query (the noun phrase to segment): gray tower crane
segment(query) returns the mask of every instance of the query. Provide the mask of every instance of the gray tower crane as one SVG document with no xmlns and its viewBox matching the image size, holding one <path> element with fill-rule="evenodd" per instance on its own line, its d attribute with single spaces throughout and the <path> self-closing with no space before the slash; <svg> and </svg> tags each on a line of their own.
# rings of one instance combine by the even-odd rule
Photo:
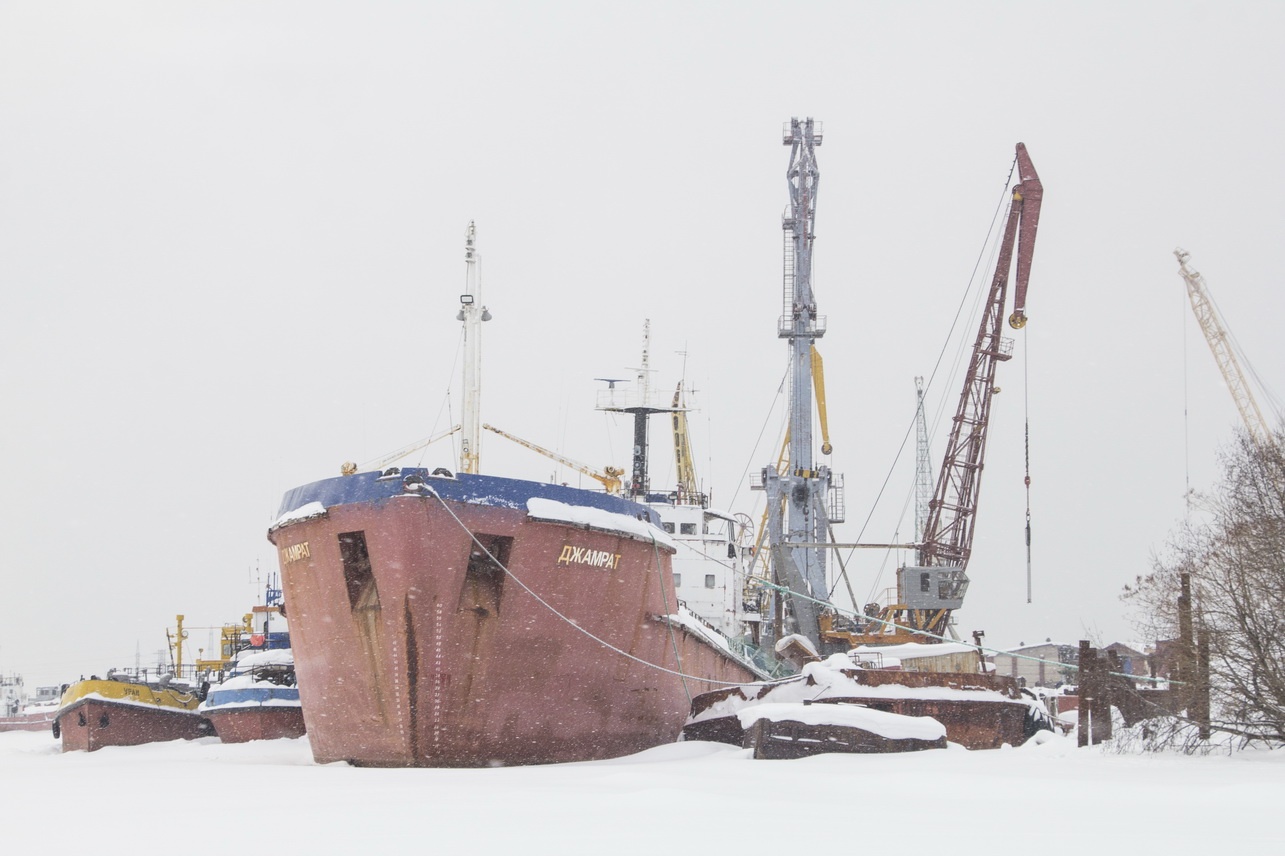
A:
<svg viewBox="0 0 1285 856">
<path fill-rule="evenodd" d="M 819 613 L 828 596 L 824 542 L 829 531 L 826 501 L 833 478 L 828 467 L 814 464 L 812 348 L 825 331 L 825 317 L 819 315 L 812 285 L 812 260 L 819 172 L 814 149 L 822 143 L 821 123 L 793 118 L 783 132 L 783 143 L 792 148 L 787 175 L 791 203 L 783 216 L 785 254 L 784 265 L 783 312 L 778 323 L 778 336 L 789 341 L 791 368 L 788 471 L 782 473 L 773 465 L 762 470 L 762 488 L 767 492 L 768 524 L 774 580 L 792 591 L 789 600 L 795 631 L 820 644 Z"/>
</svg>

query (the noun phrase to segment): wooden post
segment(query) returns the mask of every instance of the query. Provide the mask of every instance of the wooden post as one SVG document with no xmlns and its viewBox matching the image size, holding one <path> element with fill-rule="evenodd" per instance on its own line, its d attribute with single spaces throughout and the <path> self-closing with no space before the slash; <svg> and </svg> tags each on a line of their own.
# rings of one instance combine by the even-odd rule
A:
<svg viewBox="0 0 1285 856">
<path fill-rule="evenodd" d="M 1088 746 L 1090 737 L 1091 715 L 1089 707 L 1096 694 L 1092 673 L 1093 659 L 1090 643 L 1086 640 L 1081 640 L 1079 644 L 1078 664 L 1079 668 L 1077 693 L 1079 697 L 1078 710 L 1078 716 L 1077 743 L 1078 747 Z"/>
<path fill-rule="evenodd" d="M 1179 691 L 1182 701 L 1180 707 L 1189 716 L 1194 716 L 1193 705 L 1195 697 L 1194 689 L 1197 682 L 1196 651 L 1193 628 L 1190 575 L 1183 572 L 1180 576 L 1181 592 L 1178 599 L 1179 641 L 1178 671 Z"/>
<path fill-rule="evenodd" d="M 1192 715 L 1199 725 L 1199 735 L 1202 740 L 1210 740 L 1211 734 L 1209 639 L 1207 632 L 1202 632 L 1199 637 L 1197 652 L 1197 672 Z"/>
</svg>

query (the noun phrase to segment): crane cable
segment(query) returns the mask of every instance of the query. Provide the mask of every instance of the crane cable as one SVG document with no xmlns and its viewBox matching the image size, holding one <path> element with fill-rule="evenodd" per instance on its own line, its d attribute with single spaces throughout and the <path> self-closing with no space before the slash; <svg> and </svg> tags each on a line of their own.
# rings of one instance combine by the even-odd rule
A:
<svg viewBox="0 0 1285 856">
<path fill-rule="evenodd" d="M 489 560 L 538 603 L 577 632 L 611 651 L 645 667 L 683 679 L 690 679 L 713 686 L 731 687 L 758 686 L 789 682 L 799 676 L 753 682 L 736 682 L 722 681 L 667 668 L 640 658 L 598 637 L 558 610 L 520 579 L 488 549 L 455 513 L 445 499 L 430 485 L 425 484 L 422 489 L 431 497 L 437 499 L 446 513 L 452 518 Z M 861 614 L 855 610 L 846 610 L 833 604 L 770 582 L 760 580 L 758 584 L 784 595 L 791 595 L 854 617 Z M 1009 655 L 1015 658 L 1077 670 L 1079 665 L 1063 664 L 1036 657 L 979 645 L 974 645 L 979 651 Z M 959 641 L 923 630 L 902 625 L 872 616 L 873 621 L 879 622 L 882 626 L 905 630 L 945 642 Z M 1169 679 L 1130 675 L 1119 675 L 1143 682 L 1161 683 Z M 652 540 L 655 560 L 660 559 L 654 536 Z M 672 625 L 672 619 L 667 615 L 664 620 Z M 1168 680 L 1173 685 L 1181 682 Z"/>
<path fill-rule="evenodd" d="M 553 606 L 519 578 L 507 565 L 500 561 L 454 511 L 443 497 L 430 485 L 424 484 L 421 489 L 429 496 L 437 499 L 443 509 L 469 537 L 473 544 L 498 568 L 533 599 L 572 629 L 609 650 L 645 667 L 683 679 L 684 690 L 691 698 L 685 679 L 690 679 L 714 686 L 737 687 L 753 682 L 733 682 L 716 680 L 698 675 L 687 674 L 679 670 L 669 669 L 658 664 L 652 663 L 614 645 L 591 632 Z M 752 664 L 742 663 L 749 671 L 763 674 L 762 670 Z M 655 536 L 650 536 L 657 561 L 659 556 Z M 666 616 L 661 620 L 672 625 L 672 617 Z"/>
<path fill-rule="evenodd" d="M 1011 204 L 1012 194 L 1010 187 L 1018 164 L 1016 155 L 1012 161 L 985 237 L 981 245 L 968 281 L 925 387 L 925 391 L 931 389 L 949 349 L 957 327 L 960 323 L 975 283 L 979 286 L 974 301 L 974 314 L 984 299 L 986 291 L 982 282 L 978 280 L 978 275 L 983 272 L 982 263 L 987 259 L 987 269 L 991 268 L 998 253 L 998 245 L 991 245 L 1006 204 Z M 915 429 L 915 418 L 908 425 L 897 452 L 857 537 L 859 542 L 871 522 L 879 504 L 911 435 Z M 960 338 L 950 375 L 955 376 L 969 346 L 967 338 Z M 933 421 L 934 426 L 940 423 L 946 407 L 947 397 L 943 396 L 940 400 Z M 882 580 L 883 567 L 874 579 L 867 598 L 873 600 Z M 902 510 L 903 516 L 909 503 L 909 494 Z M 838 580 L 830 592 L 831 596 L 837 587 Z M 850 560 L 855 550 L 849 552 Z M 991 254 L 987 258 L 988 247 Z M 890 551 L 884 557 L 886 561 Z"/>
<path fill-rule="evenodd" d="M 1026 563 L 1027 579 L 1027 604 L 1032 603 L 1031 520 L 1030 487 L 1031 483 L 1030 470 L 1030 430 L 1029 407 L 1029 343 L 1023 327 L 1024 414 L 1025 428 L 1025 472 L 1024 481 L 1026 497 L 1025 522 Z"/>
</svg>

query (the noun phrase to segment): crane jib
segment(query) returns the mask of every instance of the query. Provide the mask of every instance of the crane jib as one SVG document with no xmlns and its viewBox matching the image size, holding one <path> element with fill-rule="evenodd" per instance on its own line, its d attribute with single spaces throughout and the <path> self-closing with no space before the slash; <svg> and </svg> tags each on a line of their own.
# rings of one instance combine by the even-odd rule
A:
<svg viewBox="0 0 1285 856">
<path fill-rule="evenodd" d="M 1009 319 L 1010 326 L 1018 330 L 1026 324 L 1026 297 L 1042 198 L 1042 185 L 1024 144 L 1018 142 L 1016 150 L 1020 183 L 1014 188 L 1013 210 L 1020 222 L 1017 252 L 1016 277 L 1014 292 L 1014 310 Z"/>
</svg>

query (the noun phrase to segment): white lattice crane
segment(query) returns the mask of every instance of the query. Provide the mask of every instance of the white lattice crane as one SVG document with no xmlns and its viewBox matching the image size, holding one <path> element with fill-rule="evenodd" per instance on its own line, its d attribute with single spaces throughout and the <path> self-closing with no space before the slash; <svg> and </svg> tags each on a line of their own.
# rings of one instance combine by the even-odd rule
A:
<svg viewBox="0 0 1285 856">
<path fill-rule="evenodd" d="M 1192 309 L 1242 419 L 1251 437 L 1260 444 L 1271 442 L 1272 432 L 1250 388 L 1224 324 L 1208 293 L 1202 275 L 1188 267 L 1189 254 L 1180 248 L 1173 251 L 1180 264 L 1180 274 L 1185 281 Z"/>
</svg>

